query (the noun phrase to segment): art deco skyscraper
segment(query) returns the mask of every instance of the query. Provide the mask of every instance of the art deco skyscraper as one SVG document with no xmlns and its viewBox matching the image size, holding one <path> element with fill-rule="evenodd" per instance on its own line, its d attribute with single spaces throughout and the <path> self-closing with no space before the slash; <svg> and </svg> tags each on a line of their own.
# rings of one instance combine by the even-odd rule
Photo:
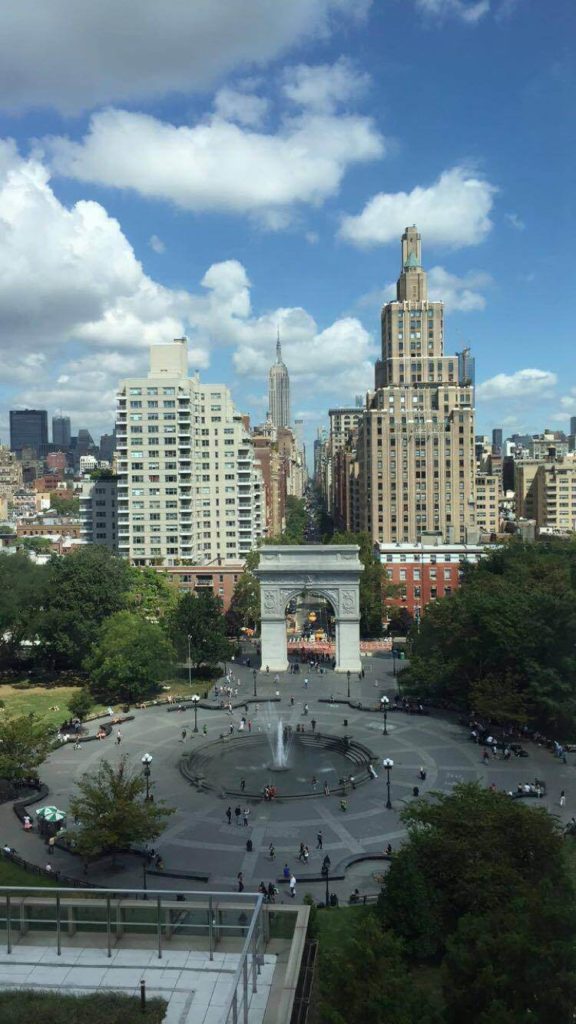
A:
<svg viewBox="0 0 576 1024">
<path fill-rule="evenodd" d="M 376 387 L 359 424 L 358 443 L 360 528 L 369 532 L 374 542 L 417 542 L 424 533 L 440 533 L 446 541 L 465 542 L 475 522 L 474 389 L 470 374 L 459 373 L 458 357 L 444 355 L 444 303 L 428 299 L 427 275 L 421 264 L 421 237 L 415 226 L 406 228 L 402 238 L 402 262 L 395 300 L 386 304 L 382 311 L 382 356 L 376 365 Z"/>
<path fill-rule="evenodd" d="M 269 371 L 269 411 L 271 420 L 275 427 L 290 427 L 290 386 L 288 370 L 282 359 L 280 338 L 278 333 L 276 348 L 276 361 Z"/>
</svg>

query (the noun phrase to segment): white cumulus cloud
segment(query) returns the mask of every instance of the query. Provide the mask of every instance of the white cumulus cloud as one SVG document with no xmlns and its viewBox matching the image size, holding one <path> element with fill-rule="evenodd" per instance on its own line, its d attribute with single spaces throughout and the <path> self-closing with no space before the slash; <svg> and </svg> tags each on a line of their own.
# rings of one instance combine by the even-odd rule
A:
<svg viewBox="0 0 576 1024">
<path fill-rule="evenodd" d="M 360 71 L 347 59 L 341 58 L 333 64 L 321 65 L 300 65 L 287 69 L 284 74 L 283 89 L 285 96 L 298 106 L 309 108 L 324 113 L 333 113 L 342 104 L 346 104 L 362 95 L 370 81 L 369 75 Z"/>
<path fill-rule="evenodd" d="M 550 397 L 557 382 L 557 375 L 552 372 L 538 369 L 526 368 L 511 374 L 501 373 L 479 384 L 476 389 L 478 399 L 485 401 L 501 399 L 512 399 L 528 397 Z"/>
<path fill-rule="evenodd" d="M 474 25 L 490 12 L 490 0 L 416 0 L 416 6 L 427 15 L 439 19 L 444 19 L 448 17 L 454 17 L 468 24 Z"/>
<path fill-rule="evenodd" d="M 255 131 L 217 115 L 191 126 L 178 126 L 141 113 L 111 109 L 93 115 L 88 133 L 80 143 L 62 137 L 45 140 L 55 172 L 68 177 L 109 187 L 131 189 L 144 196 L 168 200 L 183 208 L 197 211 L 224 210 L 240 213 L 284 214 L 287 208 L 300 203 L 319 204 L 337 192 L 348 167 L 383 155 L 383 141 L 370 118 L 354 115 L 333 115 L 311 111 L 289 119 L 274 133 Z"/>
<path fill-rule="evenodd" d="M 171 92 L 186 92 L 208 89 L 233 70 L 262 66 L 303 40 L 326 35 L 344 19 L 365 16 L 371 0 L 290 0 L 284 3 L 273 0 L 159 0 L 42 0 L 20 0 L 3 6 L 0 39 L 0 105 L 9 110 L 53 106 L 68 114 L 111 102 L 136 101 Z"/>
<path fill-rule="evenodd" d="M 482 290 L 491 285 L 492 279 L 489 274 L 479 271 L 472 271 L 460 276 L 449 272 L 441 266 L 435 266 L 430 269 L 428 276 L 430 298 L 435 301 L 443 301 L 447 312 L 468 312 L 484 310 L 486 304 L 486 299 Z"/>
<path fill-rule="evenodd" d="M 435 183 L 427 187 L 417 186 L 411 192 L 378 193 L 369 200 L 360 214 L 343 218 L 339 232 L 343 238 L 359 246 L 371 246 L 396 242 L 407 225 L 416 224 L 421 232 L 426 243 L 454 248 L 479 244 L 485 239 L 492 227 L 490 216 L 497 188 L 463 166 L 457 166 L 443 172 Z"/>
</svg>

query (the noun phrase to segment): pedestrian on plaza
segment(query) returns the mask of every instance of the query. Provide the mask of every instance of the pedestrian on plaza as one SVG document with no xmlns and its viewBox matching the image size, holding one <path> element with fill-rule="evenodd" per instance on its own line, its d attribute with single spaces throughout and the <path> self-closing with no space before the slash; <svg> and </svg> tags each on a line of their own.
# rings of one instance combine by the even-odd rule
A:
<svg viewBox="0 0 576 1024">
<path fill-rule="evenodd" d="M 303 709 L 303 713 L 306 717 L 308 715 L 309 711 L 309 707 L 307 703 L 305 703 Z"/>
<path fill-rule="evenodd" d="M 308 846 L 304 845 L 304 850 L 303 857 L 304 863 L 308 863 L 309 857 L 309 850 Z"/>
<path fill-rule="evenodd" d="M 240 825 L 240 819 L 242 811 L 240 806 L 236 806 L 234 813 L 235 815 L 237 827 L 238 826 Z"/>
<path fill-rule="evenodd" d="M 240 784 L 241 792 L 244 792 L 246 787 L 246 781 L 243 777 Z"/>
<path fill-rule="evenodd" d="M 486 762 L 488 761 L 490 756 L 488 750 L 486 749 L 484 749 L 482 757 L 483 757 L 483 761 Z"/>
<path fill-rule="evenodd" d="M 305 677 L 304 682 L 304 688 L 307 689 L 308 689 L 309 683 L 309 681 L 307 677 Z"/>
<path fill-rule="evenodd" d="M 207 735 L 207 726 L 204 722 L 203 729 L 203 734 L 206 735 Z"/>
<path fill-rule="evenodd" d="M 275 859 L 275 848 L 272 843 L 270 843 L 268 853 L 271 860 L 274 861 Z"/>
<path fill-rule="evenodd" d="M 341 811 L 346 812 L 347 810 L 347 800 L 343 797 L 340 801 L 340 807 Z"/>
<path fill-rule="evenodd" d="M 387 856 L 391 856 L 392 854 L 392 846 L 390 842 L 388 842 L 385 849 L 385 852 Z"/>
<path fill-rule="evenodd" d="M 243 873 L 240 871 L 237 876 L 238 886 L 238 892 L 241 893 L 244 891 Z"/>
<path fill-rule="evenodd" d="M 560 798 L 559 803 L 560 807 L 564 807 L 565 803 L 565 799 L 566 799 L 564 790 L 562 790 L 560 794 Z"/>
<path fill-rule="evenodd" d="M 286 881 L 290 880 L 291 872 L 287 863 L 285 863 L 283 870 L 283 876 Z"/>
<path fill-rule="evenodd" d="M 315 732 L 316 724 L 316 720 L 314 719 L 311 720 L 311 726 L 313 734 Z"/>
<path fill-rule="evenodd" d="M 372 780 L 379 778 L 373 766 L 370 762 L 368 765 L 368 771 Z"/>
<path fill-rule="evenodd" d="M 186 739 L 187 734 L 187 730 L 186 729 L 182 729 L 180 742 L 184 743 Z"/>
<path fill-rule="evenodd" d="M 330 794 L 329 785 L 326 779 L 323 784 L 323 792 L 325 797 L 328 797 Z"/>
<path fill-rule="evenodd" d="M 164 863 L 162 858 L 160 854 L 156 854 L 154 862 L 155 866 L 157 870 L 162 871 L 164 870 Z"/>
<path fill-rule="evenodd" d="M 267 889 L 268 895 L 268 901 L 274 904 L 277 891 L 275 885 L 271 882 L 270 882 Z"/>
<path fill-rule="evenodd" d="M 425 781 L 427 773 L 424 767 L 420 767 L 419 772 L 419 776 L 422 781 Z"/>
<path fill-rule="evenodd" d="M 317 833 L 317 844 L 316 849 L 322 850 L 323 848 L 323 834 L 321 830 L 320 829 Z"/>
<path fill-rule="evenodd" d="M 321 873 L 326 875 L 330 868 L 331 864 L 331 860 L 328 854 L 323 858 Z"/>
<path fill-rule="evenodd" d="M 232 810 L 230 805 L 225 812 L 227 820 L 228 820 L 228 824 L 231 825 Z"/>
<path fill-rule="evenodd" d="M 250 812 L 249 808 L 244 808 L 243 812 L 243 816 L 244 826 L 247 827 L 248 825 L 248 819 Z"/>
<path fill-rule="evenodd" d="M 289 885 L 290 895 L 293 899 L 295 897 L 296 885 L 296 878 L 292 873 L 289 880 Z"/>
<path fill-rule="evenodd" d="M 55 836 L 51 836 L 48 841 L 48 854 L 52 856 L 53 856 L 54 852 L 55 842 L 56 841 Z"/>
<path fill-rule="evenodd" d="M 312 790 L 315 792 L 317 790 L 318 782 L 316 776 L 313 776 L 311 780 Z"/>
<path fill-rule="evenodd" d="M 118 730 L 116 736 L 116 743 L 118 746 L 121 742 L 122 740 L 122 735 L 120 731 L 121 730 Z"/>
<path fill-rule="evenodd" d="M 252 721 L 250 720 L 249 719 L 247 724 L 248 726 L 248 732 L 251 733 L 252 729 Z"/>
<path fill-rule="evenodd" d="M 293 696 L 291 696 L 290 701 L 290 705 L 293 707 L 295 703 L 295 700 Z"/>
<path fill-rule="evenodd" d="M 303 842 L 301 842 L 300 845 L 298 857 L 297 859 L 301 862 L 304 858 L 304 856 L 305 846 Z"/>
</svg>

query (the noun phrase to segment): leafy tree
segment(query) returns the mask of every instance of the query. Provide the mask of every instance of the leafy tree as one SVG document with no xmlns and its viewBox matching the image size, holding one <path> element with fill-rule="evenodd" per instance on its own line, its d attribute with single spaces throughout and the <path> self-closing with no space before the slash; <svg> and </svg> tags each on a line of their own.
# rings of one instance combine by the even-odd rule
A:
<svg viewBox="0 0 576 1024">
<path fill-rule="evenodd" d="M 68 709 L 71 715 L 83 721 L 90 712 L 94 704 L 93 699 L 89 691 L 85 688 L 81 688 L 71 696 L 68 702 Z"/>
<path fill-rule="evenodd" d="M 414 623 L 414 619 L 406 607 L 396 607 L 391 610 L 388 628 L 389 633 L 394 636 L 407 636 Z"/>
<path fill-rule="evenodd" d="M 422 994 L 415 985 L 404 960 L 402 942 L 389 931 L 382 929 L 373 913 L 368 912 L 356 925 L 348 938 L 343 938 L 342 946 L 335 953 L 321 954 L 320 974 L 322 1003 L 321 1010 L 323 1024 L 397 1024 L 433 1024 L 441 1019 L 427 997 Z"/>
<path fill-rule="evenodd" d="M 56 668 L 80 668 L 97 634 L 99 626 L 106 618 L 124 607 L 131 580 L 131 569 L 125 561 L 112 555 L 106 548 L 100 545 L 87 545 L 65 558 L 53 557 L 47 567 L 43 597 L 43 608 L 38 630 L 43 646 L 43 654 Z"/>
<path fill-rule="evenodd" d="M 151 695 L 157 690 L 160 680 L 165 677 L 174 659 L 174 651 L 161 626 L 128 611 L 119 611 L 107 618 L 100 628 L 97 642 L 86 659 L 85 666 L 90 675 L 90 689 L 94 695 L 107 702 L 140 700 Z"/>
<path fill-rule="evenodd" d="M 253 551 L 248 554 L 243 571 L 236 584 L 230 606 L 225 616 L 227 632 L 229 636 L 237 636 L 242 628 L 258 629 L 260 622 L 260 583 L 253 571 L 257 566 L 259 561 L 259 552 Z"/>
<path fill-rule="evenodd" d="M 447 600 L 434 601 L 423 617 L 418 635 L 412 635 L 411 665 L 402 674 L 403 690 L 471 709 L 480 703 L 486 716 L 502 721 L 505 706 L 511 721 L 529 721 L 559 736 L 570 736 L 576 726 L 576 542 L 551 541 L 531 545 L 514 541 L 474 566 L 465 567 L 462 587 Z"/>
<path fill-rule="evenodd" d="M 155 621 L 163 620 L 177 604 L 179 593 L 177 582 L 152 567 L 131 567 L 130 572 L 130 587 L 127 594 L 126 602 L 129 610 Z"/>
<path fill-rule="evenodd" d="M 69 817 L 79 824 L 69 833 L 81 855 L 88 857 L 96 857 L 107 853 L 116 854 L 130 849 L 132 845 L 146 843 L 157 838 L 163 830 L 167 820 L 173 812 L 164 802 L 145 801 L 145 780 L 140 772 L 130 768 L 124 756 L 116 766 L 102 759 L 96 772 L 85 773 L 78 785 L 78 794 L 71 799 Z"/>
<path fill-rule="evenodd" d="M 14 555 L 0 554 L 0 662 L 9 666 L 16 666 L 22 655 L 22 645 L 24 641 L 34 641 L 38 622 L 40 598 L 46 574 L 46 566 L 36 566 L 23 551 Z"/>
<path fill-rule="evenodd" d="M 374 550 L 370 536 L 366 533 L 344 533 L 334 533 L 330 540 L 331 544 L 357 544 L 360 548 L 359 557 L 364 567 L 360 577 L 360 633 L 362 638 L 375 638 L 381 636 L 383 630 L 384 598 L 386 587 L 386 579 L 384 570 L 378 553 Z"/>
<path fill-rule="evenodd" d="M 215 666 L 221 661 L 229 659 L 232 653 L 232 648 L 226 637 L 226 624 L 222 609 L 222 601 L 207 587 L 194 594 L 183 594 L 168 620 L 168 631 L 178 656 L 183 661 L 187 660 L 190 652 L 192 665 L 197 669 L 203 666 Z"/>
<path fill-rule="evenodd" d="M 52 541 L 47 537 L 37 536 L 39 537 L 23 537 L 19 539 L 18 544 L 27 551 L 32 551 L 38 553 L 45 553 L 52 550 Z"/>
<path fill-rule="evenodd" d="M 475 784 L 458 785 L 450 795 L 436 794 L 430 799 L 416 801 L 401 814 L 410 838 L 395 856 L 385 880 L 380 910 L 384 927 L 391 927 L 405 942 L 415 961 L 441 960 L 443 968 L 446 1022 L 468 1020 L 473 1024 L 488 1024 L 491 1019 L 506 1021 L 567 1020 L 566 1007 L 576 1005 L 576 964 L 574 915 L 576 898 L 564 855 L 564 841 L 559 823 L 542 808 L 529 808 L 503 794 L 486 790 Z M 554 991 L 542 992 L 547 975 L 555 978 Z"/>
<path fill-rule="evenodd" d="M 33 714 L 14 716 L 6 716 L 0 716 L 0 777 L 12 781 L 18 781 L 31 777 L 37 777 L 37 768 L 45 759 L 51 747 L 53 732 L 52 728 Z"/>
<path fill-rule="evenodd" d="M 51 511 L 60 516 L 78 517 L 80 512 L 80 502 L 79 497 L 75 496 L 70 491 L 70 497 L 61 495 L 50 494 L 50 507 Z"/>
</svg>

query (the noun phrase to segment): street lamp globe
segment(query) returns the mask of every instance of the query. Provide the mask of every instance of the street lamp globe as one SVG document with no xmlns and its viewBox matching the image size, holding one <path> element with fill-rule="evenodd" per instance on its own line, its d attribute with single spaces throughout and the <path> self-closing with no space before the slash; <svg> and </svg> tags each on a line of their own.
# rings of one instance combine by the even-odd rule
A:
<svg viewBox="0 0 576 1024">
<path fill-rule="evenodd" d="M 388 771 L 392 769 L 394 765 L 394 761 L 393 760 L 389 758 L 385 758 L 383 761 L 383 767 Z"/>
<path fill-rule="evenodd" d="M 148 766 L 152 763 L 153 757 L 149 753 L 145 753 L 142 757 L 141 759 L 142 763 L 144 766 Z"/>
<path fill-rule="evenodd" d="M 198 702 L 200 701 L 200 697 L 195 693 L 191 698 L 193 704 L 194 710 L 194 732 L 196 733 L 198 732 L 197 719 Z"/>
</svg>

